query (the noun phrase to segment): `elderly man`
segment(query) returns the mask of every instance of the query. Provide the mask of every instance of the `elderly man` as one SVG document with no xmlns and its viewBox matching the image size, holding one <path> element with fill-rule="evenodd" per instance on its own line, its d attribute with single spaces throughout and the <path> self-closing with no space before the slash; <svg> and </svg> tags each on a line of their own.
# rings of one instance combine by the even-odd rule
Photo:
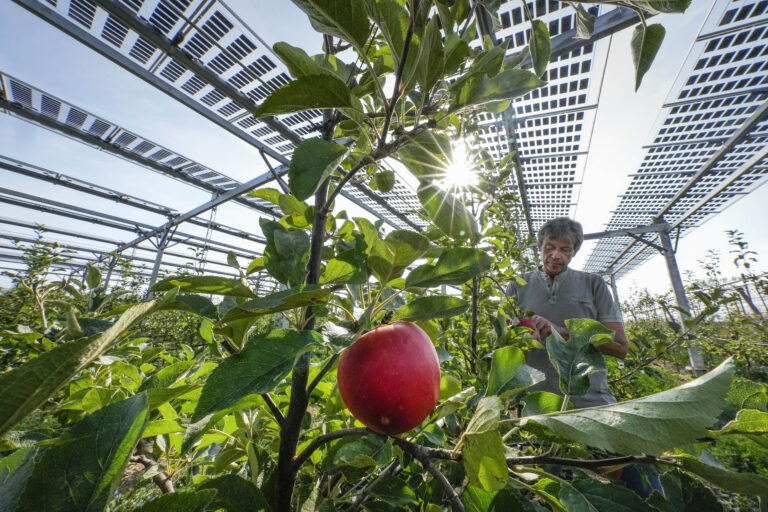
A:
<svg viewBox="0 0 768 512">
<path fill-rule="evenodd" d="M 533 319 L 536 325 L 534 336 L 544 340 L 550 335 L 553 326 L 565 340 L 570 336 L 565 324 L 565 319 L 584 318 L 595 319 L 615 333 L 615 342 L 598 347 L 604 354 L 622 358 L 627 354 L 628 342 L 624 329 L 622 316 L 602 278 L 596 275 L 570 269 L 568 265 L 582 244 L 583 230 L 580 224 L 568 218 L 562 217 L 547 221 L 539 230 L 537 240 L 541 258 L 541 265 L 538 270 L 521 275 L 527 284 L 523 286 L 513 281 L 510 285 L 510 295 L 515 296 L 522 311 L 534 311 Z M 591 374 L 589 392 L 583 397 L 571 397 L 572 404 L 578 408 L 607 404 L 616 402 L 606 381 L 606 371 Z M 551 362 L 545 349 L 535 349 L 527 356 L 527 364 L 545 373 L 546 380 L 530 390 L 545 391 L 560 394 L 557 371 Z"/>
<path fill-rule="evenodd" d="M 628 341 L 624 330 L 623 319 L 604 281 L 599 276 L 571 269 L 567 267 L 583 242 L 583 230 L 580 224 L 568 218 L 562 217 L 547 221 L 539 230 L 537 240 L 541 258 L 541 265 L 539 269 L 521 276 L 527 284 L 523 285 L 514 282 L 510 283 L 510 295 L 515 296 L 521 309 L 535 312 L 533 317 L 536 327 L 534 336 L 542 340 L 548 338 L 553 327 L 565 340 L 570 336 L 565 324 L 565 319 L 588 318 L 596 320 L 615 333 L 614 343 L 600 345 L 599 350 L 608 355 L 624 359 L 628 350 Z M 645 498 L 655 490 L 664 494 L 655 468 L 631 465 L 624 468 L 621 477 L 626 486 Z M 606 371 L 590 374 L 590 389 L 585 396 L 569 398 L 576 408 L 596 406 L 617 402 L 607 384 Z M 561 395 L 557 371 L 551 362 L 545 349 L 535 349 L 527 356 L 527 364 L 545 373 L 545 381 L 531 388 L 530 391 L 547 391 Z"/>
</svg>

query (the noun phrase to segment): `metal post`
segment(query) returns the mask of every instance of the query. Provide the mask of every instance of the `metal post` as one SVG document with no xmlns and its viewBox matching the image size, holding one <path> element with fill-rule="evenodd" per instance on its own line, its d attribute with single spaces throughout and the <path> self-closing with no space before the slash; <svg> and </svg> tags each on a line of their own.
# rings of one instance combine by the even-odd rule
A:
<svg viewBox="0 0 768 512">
<path fill-rule="evenodd" d="M 148 289 L 150 289 L 156 282 L 161 264 L 165 248 L 168 246 L 170 232 L 171 228 L 169 227 L 164 230 L 160 239 L 157 245 L 157 249 L 156 256 L 150 278 L 148 284 Z"/>
<path fill-rule="evenodd" d="M 620 309 L 620 303 L 618 291 L 616 281 L 615 275 L 616 274 L 612 273 L 609 275 L 610 279 L 610 285 L 615 303 Z"/>
<path fill-rule="evenodd" d="M 665 258 L 677 306 L 687 313 L 680 312 L 681 325 L 690 315 L 690 306 L 686 296 L 682 280 L 676 260 L 670 236 L 669 235 L 670 230 L 668 226 L 664 229 L 659 231 L 659 237 L 664 250 L 663 254 Z M 694 376 L 698 376 L 706 372 L 706 368 L 698 346 L 695 345 L 688 348 L 688 354 Z"/>
<path fill-rule="evenodd" d="M 107 289 L 115 266 L 117 261 L 117 255 L 113 255 L 110 260 L 108 266 L 108 270 L 106 276 L 103 281 L 102 285 L 106 294 Z"/>
</svg>

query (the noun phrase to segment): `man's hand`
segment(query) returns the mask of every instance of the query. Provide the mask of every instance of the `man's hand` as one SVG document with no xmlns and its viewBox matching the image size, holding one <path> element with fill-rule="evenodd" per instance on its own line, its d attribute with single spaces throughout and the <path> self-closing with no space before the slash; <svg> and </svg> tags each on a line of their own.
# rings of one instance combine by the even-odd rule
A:
<svg viewBox="0 0 768 512">
<path fill-rule="evenodd" d="M 530 318 L 536 323 L 536 330 L 540 336 L 540 340 L 546 340 L 552 332 L 552 328 L 553 326 L 564 339 L 568 339 L 569 333 L 567 329 L 563 326 L 557 326 L 544 317 L 539 315 L 534 315 Z"/>
<path fill-rule="evenodd" d="M 626 357 L 628 350 L 628 340 L 624 328 L 623 323 L 617 322 L 615 323 L 607 322 L 602 325 L 615 332 L 614 342 L 597 347 L 602 353 L 622 359 Z M 546 340 L 552 332 L 553 326 L 564 339 L 568 339 L 570 334 L 566 327 L 553 324 L 547 319 L 539 315 L 535 315 L 531 317 L 537 326 L 536 331 L 540 336 L 539 340 Z"/>
</svg>

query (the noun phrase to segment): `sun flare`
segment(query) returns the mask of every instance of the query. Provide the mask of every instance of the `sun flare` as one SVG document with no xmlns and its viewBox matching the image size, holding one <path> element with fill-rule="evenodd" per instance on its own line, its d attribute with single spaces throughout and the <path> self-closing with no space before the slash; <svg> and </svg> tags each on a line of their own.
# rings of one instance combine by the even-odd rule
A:
<svg viewBox="0 0 768 512">
<path fill-rule="evenodd" d="M 477 184 L 476 176 L 469 161 L 465 144 L 459 144 L 453 148 L 453 158 L 450 164 L 445 170 L 445 176 L 441 181 L 445 188 L 466 188 Z"/>
</svg>

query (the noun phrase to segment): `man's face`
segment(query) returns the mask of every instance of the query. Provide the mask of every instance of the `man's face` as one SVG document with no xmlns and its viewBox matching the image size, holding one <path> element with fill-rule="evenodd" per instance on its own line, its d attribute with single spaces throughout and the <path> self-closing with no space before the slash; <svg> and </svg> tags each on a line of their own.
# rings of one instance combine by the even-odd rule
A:
<svg viewBox="0 0 768 512">
<path fill-rule="evenodd" d="M 543 243 L 537 245 L 541 254 L 542 268 L 548 275 L 554 276 L 564 271 L 568 266 L 575 253 L 574 245 L 569 241 L 559 238 L 546 238 Z"/>
</svg>

